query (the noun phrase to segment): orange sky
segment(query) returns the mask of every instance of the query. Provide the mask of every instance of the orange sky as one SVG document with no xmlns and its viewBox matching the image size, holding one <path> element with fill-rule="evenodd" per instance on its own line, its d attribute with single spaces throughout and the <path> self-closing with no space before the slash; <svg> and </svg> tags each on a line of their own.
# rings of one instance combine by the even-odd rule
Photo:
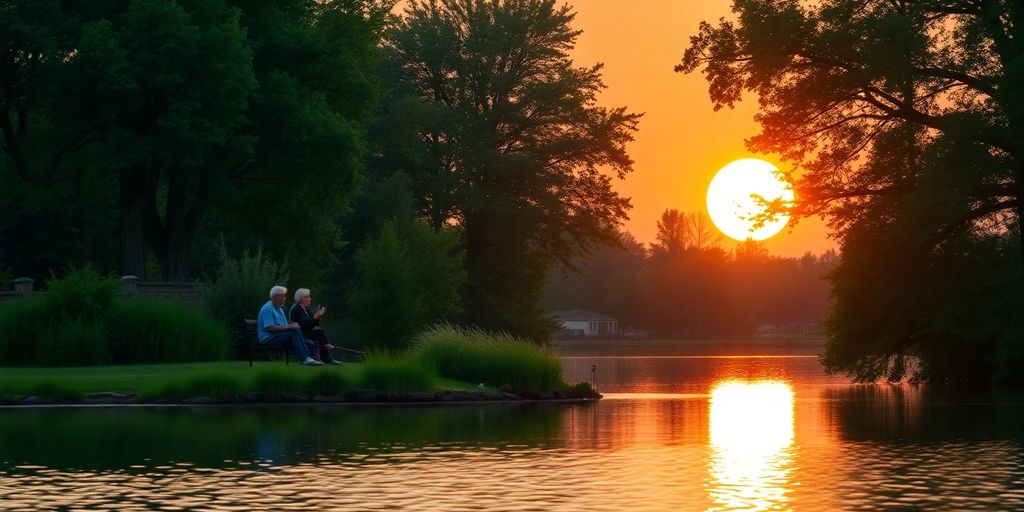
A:
<svg viewBox="0 0 1024 512">
<path fill-rule="evenodd" d="M 625 227 L 642 243 L 654 242 L 657 220 L 665 209 L 707 212 L 705 197 L 708 185 L 718 169 L 739 158 L 758 156 L 778 165 L 778 159 L 747 153 L 743 141 L 759 131 L 752 117 L 758 106 L 752 97 L 732 110 L 713 111 L 703 76 L 699 74 L 681 75 L 672 69 L 680 60 L 689 40 L 702 20 L 713 22 L 722 17 L 731 17 L 731 0 L 569 0 L 577 14 L 573 24 L 584 32 L 577 41 L 574 58 L 578 66 L 590 66 L 598 62 L 606 64 L 602 75 L 607 87 L 599 99 L 608 107 L 625 106 L 632 111 L 645 113 L 629 152 L 635 161 L 634 172 L 614 184 L 619 193 L 631 198 L 633 207 Z M 799 256 L 808 251 L 818 254 L 836 246 L 827 236 L 827 227 L 819 219 L 807 219 L 791 230 L 787 228 L 774 237 L 763 242 L 773 255 Z M 735 242 L 725 237 L 724 247 L 730 250 Z M 405 2 L 400 1 L 393 12 L 402 13 Z"/>
<path fill-rule="evenodd" d="M 722 17 L 731 17 L 731 0 L 576 0 L 572 2 L 577 14 L 574 24 L 583 31 L 573 56 L 579 66 L 605 63 L 603 75 L 607 88 L 600 98 L 606 106 L 625 106 L 633 111 L 645 113 L 629 151 L 635 161 L 634 172 L 615 184 L 620 194 L 631 197 L 633 206 L 626 227 L 640 242 L 649 243 L 654 240 L 657 220 L 665 209 L 706 212 L 705 192 L 716 171 L 733 160 L 754 155 L 745 151 L 744 140 L 759 131 L 752 118 L 758 106 L 753 96 L 732 110 L 713 111 L 707 92 L 707 84 L 701 74 L 682 75 L 673 71 L 701 20 L 713 22 Z M 788 228 L 764 243 L 772 254 L 797 257 L 807 251 L 817 254 L 835 246 L 827 237 L 828 229 L 819 219 L 802 220 L 791 232 Z M 778 166 L 779 160 L 760 155 Z M 725 239 L 726 248 L 732 248 L 732 239 Z"/>
</svg>

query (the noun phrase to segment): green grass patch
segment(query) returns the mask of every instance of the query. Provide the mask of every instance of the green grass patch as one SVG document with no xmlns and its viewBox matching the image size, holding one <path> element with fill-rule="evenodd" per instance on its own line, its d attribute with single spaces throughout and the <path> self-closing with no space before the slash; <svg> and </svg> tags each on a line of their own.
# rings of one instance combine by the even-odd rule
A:
<svg viewBox="0 0 1024 512">
<path fill-rule="evenodd" d="M 389 393 L 432 391 L 435 387 L 435 375 L 429 366 L 414 358 L 400 356 L 396 357 L 381 353 L 375 353 L 369 355 L 363 364 L 363 371 L 358 381 L 358 386 L 362 388 L 385 391 Z"/>
<path fill-rule="evenodd" d="M 562 378 L 562 364 L 546 348 L 538 346 L 529 341 L 506 334 L 495 334 L 476 329 L 443 325 L 434 327 L 418 336 L 411 356 L 434 368 L 439 376 L 471 383 L 482 383 L 496 388 L 507 387 L 517 391 L 537 391 L 563 389 L 567 387 Z"/>
</svg>

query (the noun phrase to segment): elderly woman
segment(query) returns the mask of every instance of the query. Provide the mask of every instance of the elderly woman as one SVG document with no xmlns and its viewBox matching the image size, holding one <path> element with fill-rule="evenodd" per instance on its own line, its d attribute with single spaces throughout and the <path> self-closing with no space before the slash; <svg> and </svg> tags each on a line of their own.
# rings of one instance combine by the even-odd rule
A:
<svg viewBox="0 0 1024 512">
<path fill-rule="evenodd" d="M 318 365 L 323 363 L 309 356 L 307 344 L 300 328 L 300 324 L 295 322 L 289 323 L 286 319 L 283 307 L 287 293 L 287 288 L 280 286 L 274 286 L 270 291 L 270 300 L 263 305 L 258 316 L 257 325 L 257 333 L 260 344 L 286 346 L 290 345 L 294 348 L 298 359 L 305 365 Z"/>
<path fill-rule="evenodd" d="M 300 325 L 302 335 L 307 339 L 315 341 L 319 347 L 321 361 L 330 364 L 340 364 L 340 362 L 334 359 L 330 352 L 335 348 L 329 341 L 325 331 L 319 325 L 320 320 L 326 312 L 326 307 L 321 305 L 311 312 L 310 305 L 312 299 L 310 289 L 301 288 L 296 291 L 294 296 L 295 302 L 290 311 L 290 319 Z"/>
</svg>

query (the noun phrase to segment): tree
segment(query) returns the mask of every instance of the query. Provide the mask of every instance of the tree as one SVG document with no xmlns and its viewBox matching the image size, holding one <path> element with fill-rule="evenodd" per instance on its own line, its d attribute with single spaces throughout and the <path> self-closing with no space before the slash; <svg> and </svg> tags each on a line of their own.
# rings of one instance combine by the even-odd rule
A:
<svg viewBox="0 0 1024 512">
<path fill-rule="evenodd" d="M 450 231 L 435 232 L 427 225 L 416 219 L 396 225 L 391 222 L 386 223 L 378 236 L 358 250 L 355 256 L 355 275 L 348 295 L 349 313 L 369 344 L 394 350 L 406 348 L 413 336 L 430 324 L 449 321 L 461 312 L 459 289 L 465 281 L 465 272 L 462 268 L 462 256 L 456 235 Z"/>
<path fill-rule="evenodd" d="M 791 212 L 797 217 L 824 214 L 841 243 L 843 259 L 832 280 L 836 301 L 824 363 L 830 371 L 844 372 L 859 380 L 900 379 L 909 373 L 918 379 L 983 380 L 996 373 L 1011 374 L 1020 366 L 1021 328 L 1017 319 L 996 320 L 991 312 L 1022 303 L 1022 186 L 1024 170 L 1024 112 L 1019 32 L 1024 12 L 1018 2 L 997 0 L 963 2 L 933 1 L 831 0 L 810 4 L 789 0 L 736 0 L 737 22 L 703 23 L 676 70 L 704 72 L 715 109 L 734 105 L 747 90 L 757 93 L 761 109 L 756 118 L 763 129 L 747 143 L 752 151 L 775 152 L 794 162 L 793 180 L 799 202 Z M 950 311 L 959 293 L 981 294 L 995 275 L 1012 285 L 1013 294 L 993 303 L 978 302 L 965 307 L 971 315 L 934 316 L 921 309 L 859 307 L 869 290 L 882 302 L 933 303 L 935 311 Z M 986 327 L 991 343 L 971 344 L 969 316 L 997 322 Z M 958 374 L 956 362 L 966 351 L 988 364 L 964 364 Z M 774 205 L 769 215 L 781 213 L 782 205 Z M 1013 258 L 1017 265 L 1005 266 L 1006 258 Z"/>
<path fill-rule="evenodd" d="M 317 0 L 261 1 L 121 0 L 89 3 L 53 1 L 15 2 L 0 18 L 0 38 L 9 43 L 0 55 L 4 96 L 0 101 L 0 121 L 5 157 L 0 170 L 38 188 L 58 186 L 78 191 L 89 179 L 119 188 L 122 272 L 144 276 L 147 252 L 155 253 L 164 280 L 188 280 L 192 271 L 191 250 L 204 220 L 213 215 L 225 230 L 242 231 L 256 238 L 269 238 L 267 248 L 292 259 L 295 274 L 317 276 L 316 259 L 322 267 L 341 240 L 335 226 L 362 160 L 362 135 L 376 96 L 371 67 L 388 7 L 374 0 Z M 296 221 L 309 205 L 314 205 L 318 214 Z M 266 237 L 268 232 L 286 232 L 291 236 Z M 296 180 L 296 168 L 307 172 Z"/>
<path fill-rule="evenodd" d="M 596 95 L 603 87 L 599 66 L 575 68 L 569 55 L 580 32 L 570 26 L 573 14 L 569 5 L 556 6 L 555 0 L 413 0 L 387 39 L 386 48 L 396 79 L 391 101 L 397 105 L 427 105 L 414 112 L 432 114 L 414 133 L 424 149 L 408 170 L 418 192 L 420 207 L 436 228 L 450 223 L 460 227 L 466 252 L 467 286 L 465 296 L 466 320 L 477 325 L 543 340 L 555 327 L 539 303 L 548 267 L 556 263 L 566 264 L 601 242 L 614 242 L 619 224 L 624 220 L 630 203 L 611 189 L 612 174 L 620 178 L 633 167 L 625 149 L 640 117 L 621 108 L 607 109 L 596 105 Z"/>
</svg>

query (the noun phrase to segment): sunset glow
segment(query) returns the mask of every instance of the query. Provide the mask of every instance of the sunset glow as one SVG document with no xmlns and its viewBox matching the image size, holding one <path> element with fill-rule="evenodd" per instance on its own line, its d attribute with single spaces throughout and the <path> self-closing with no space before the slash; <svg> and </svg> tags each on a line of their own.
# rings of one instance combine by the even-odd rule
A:
<svg viewBox="0 0 1024 512">
<path fill-rule="evenodd" d="M 788 449 L 792 444 L 794 435 L 793 390 L 789 384 L 781 381 L 766 380 L 753 382 L 729 381 L 717 384 L 711 391 L 709 420 L 710 442 L 713 451 L 711 472 L 712 484 L 709 492 L 713 501 L 727 509 L 762 510 L 783 508 L 787 497 L 791 458 Z"/>
<path fill-rule="evenodd" d="M 778 234 L 787 224 L 790 217 L 783 215 L 756 228 L 755 216 L 764 212 L 764 205 L 761 200 L 772 201 L 779 199 L 790 202 L 795 198 L 791 186 L 780 178 L 774 165 L 760 159 L 748 158 L 735 161 L 721 168 L 712 180 L 707 192 L 707 206 L 709 215 L 714 223 L 725 235 L 740 241 L 748 239 L 763 240 Z"/>
</svg>

